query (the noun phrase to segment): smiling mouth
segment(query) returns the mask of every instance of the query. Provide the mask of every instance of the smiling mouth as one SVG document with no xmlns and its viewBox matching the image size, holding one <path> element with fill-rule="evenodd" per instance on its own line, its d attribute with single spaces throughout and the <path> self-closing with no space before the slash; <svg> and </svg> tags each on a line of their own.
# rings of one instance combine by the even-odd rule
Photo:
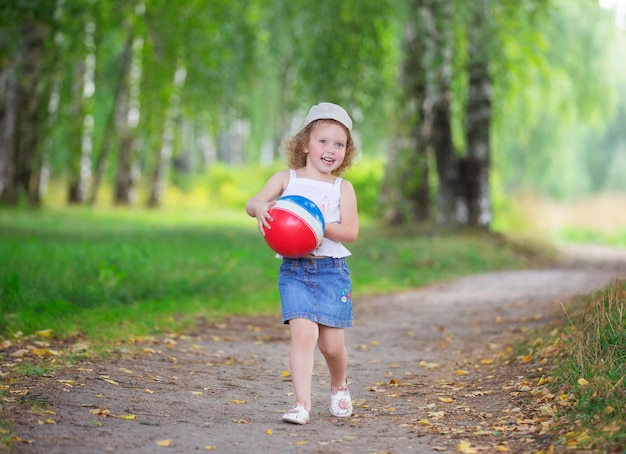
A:
<svg viewBox="0 0 626 454">
<path fill-rule="evenodd" d="M 334 159 L 326 157 L 322 157 L 324 158 L 321 158 L 321 160 L 327 163 L 332 164 L 334 161 Z"/>
</svg>

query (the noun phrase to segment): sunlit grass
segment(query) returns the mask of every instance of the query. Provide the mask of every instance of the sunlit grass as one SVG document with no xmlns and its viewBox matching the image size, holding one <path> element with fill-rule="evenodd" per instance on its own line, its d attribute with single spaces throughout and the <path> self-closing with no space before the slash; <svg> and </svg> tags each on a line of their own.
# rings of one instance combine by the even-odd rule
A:
<svg viewBox="0 0 626 454">
<path fill-rule="evenodd" d="M 590 243 L 610 245 L 620 247 L 626 247 L 626 228 L 620 229 L 615 229 L 612 231 L 600 231 L 581 228 L 564 228 L 555 235 L 555 240 L 562 242 L 585 243 Z"/>
<path fill-rule="evenodd" d="M 506 204 L 506 216 L 498 219 L 494 225 L 500 231 L 530 233 L 551 239 L 557 242 L 590 242 L 615 246 L 626 247 L 626 194 L 614 193 L 616 194 L 599 194 L 578 200 L 566 202 L 559 202 L 536 196 L 520 195 L 511 198 Z"/>
</svg>

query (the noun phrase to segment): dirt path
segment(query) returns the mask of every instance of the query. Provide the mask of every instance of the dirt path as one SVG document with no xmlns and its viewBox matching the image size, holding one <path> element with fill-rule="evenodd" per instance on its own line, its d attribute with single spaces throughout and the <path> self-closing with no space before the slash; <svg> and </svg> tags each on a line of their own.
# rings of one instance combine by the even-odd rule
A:
<svg viewBox="0 0 626 454">
<path fill-rule="evenodd" d="M 153 453 L 157 452 L 284 453 L 333 453 L 534 452 L 543 440 L 531 423 L 525 421 L 524 409 L 520 405 L 540 364 L 502 361 L 500 356 L 524 331 L 563 316 L 561 305 L 574 296 L 601 288 L 619 276 L 626 276 L 626 252 L 599 248 L 569 248 L 563 251 L 564 265 L 542 270 L 511 271 L 478 275 L 401 294 L 358 299 L 354 302 L 357 326 L 348 331 L 350 389 L 355 403 L 355 415 L 342 421 L 328 414 L 328 377 L 320 355 L 316 364 L 311 422 L 303 427 L 281 422 L 281 414 L 292 405 L 291 384 L 287 372 L 288 331 L 273 318 L 230 319 L 217 326 L 205 326 L 194 334 L 150 342 L 135 357 L 77 364 L 57 373 L 11 385 L 12 398 L 4 398 L 3 410 L 12 414 L 17 441 L 15 453 Z M 32 408 L 26 412 L 19 399 L 28 399 Z"/>
</svg>

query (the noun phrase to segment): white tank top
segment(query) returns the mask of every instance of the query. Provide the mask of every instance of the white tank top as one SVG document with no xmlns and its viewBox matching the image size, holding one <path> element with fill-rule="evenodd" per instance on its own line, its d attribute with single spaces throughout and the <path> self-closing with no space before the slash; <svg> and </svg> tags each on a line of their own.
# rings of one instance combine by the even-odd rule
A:
<svg viewBox="0 0 626 454">
<path fill-rule="evenodd" d="M 295 170 L 289 169 L 290 176 L 288 185 L 280 196 L 293 195 L 299 195 L 307 198 L 313 201 L 321 210 L 326 224 L 335 223 L 339 223 L 341 219 L 340 214 L 339 205 L 341 193 L 340 187 L 342 178 L 338 177 L 334 183 L 323 182 L 306 178 L 298 178 Z M 351 252 L 341 243 L 325 237 L 320 246 L 312 252 L 312 255 L 339 258 L 350 256 Z"/>
</svg>

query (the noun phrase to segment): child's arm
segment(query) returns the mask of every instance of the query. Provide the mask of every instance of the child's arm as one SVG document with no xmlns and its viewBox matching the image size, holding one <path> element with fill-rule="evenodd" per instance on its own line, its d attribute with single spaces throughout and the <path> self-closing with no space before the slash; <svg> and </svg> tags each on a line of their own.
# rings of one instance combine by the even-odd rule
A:
<svg viewBox="0 0 626 454">
<path fill-rule="evenodd" d="M 249 199 L 246 205 L 246 211 L 249 216 L 257 218 L 259 231 L 264 236 L 265 230 L 271 228 L 269 222 L 273 220 L 267 211 L 275 204 L 276 200 L 284 190 L 288 182 L 289 174 L 289 170 L 284 170 L 276 173 L 269 179 L 259 193 Z"/>
<path fill-rule="evenodd" d="M 325 230 L 325 237 L 338 242 L 352 243 L 356 241 L 359 231 L 359 224 L 356 193 L 351 183 L 346 180 L 342 180 L 341 185 L 340 213 L 341 219 L 340 223 L 327 224 Z"/>
</svg>

